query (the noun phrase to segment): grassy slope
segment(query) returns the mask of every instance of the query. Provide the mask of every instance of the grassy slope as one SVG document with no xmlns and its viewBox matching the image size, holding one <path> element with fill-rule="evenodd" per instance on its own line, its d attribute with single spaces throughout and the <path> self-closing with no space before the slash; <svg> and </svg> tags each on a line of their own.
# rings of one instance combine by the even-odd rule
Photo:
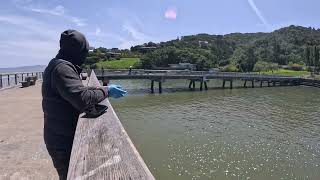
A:
<svg viewBox="0 0 320 180">
<path fill-rule="evenodd" d="M 138 58 L 121 58 L 120 60 L 106 61 L 101 61 L 96 63 L 97 67 L 97 68 L 112 69 L 129 69 L 130 66 L 132 66 L 140 61 L 140 59 Z"/>
<path fill-rule="evenodd" d="M 306 71 L 296 71 L 290 70 L 280 69 L 278 70 L 265 72 L 260 72 L 263 74 L 272 74 L 277 75 L 292 76 L 309 76 L 310 74 L 310 72 Z"/>
</svg>

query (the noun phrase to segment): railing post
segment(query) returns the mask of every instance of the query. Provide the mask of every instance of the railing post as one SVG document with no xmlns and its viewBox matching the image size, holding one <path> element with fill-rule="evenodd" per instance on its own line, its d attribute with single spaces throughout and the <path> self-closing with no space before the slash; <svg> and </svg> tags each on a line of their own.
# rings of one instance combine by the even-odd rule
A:
<svg viewBox="0 0 320 180">
<path fill-rule="evenodd" d="M 0 74 L 0 90 L 3 86 L 2 74 Z"/>
<path fill-rule="evenodd" d="M 10 86 L 10 74 L 8 74 L 8 86 Z"/>
<path fill-rule="evenodd" d="M 15 85 L 19 84 L 18 83 L 18 76 L 19 75 L 15 74 Z"/>
</svg>

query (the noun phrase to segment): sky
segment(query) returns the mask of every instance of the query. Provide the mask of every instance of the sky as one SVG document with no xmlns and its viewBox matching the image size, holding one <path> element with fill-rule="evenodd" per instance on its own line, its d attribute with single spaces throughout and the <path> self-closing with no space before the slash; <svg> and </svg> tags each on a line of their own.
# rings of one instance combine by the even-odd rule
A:
<svg viewBox="0 0 320 180">
<path fill-rule="evenodd" d="M 59 49 L 59 40 L 61 32 L 67 29 L 75 29 L 86 35 L 91 47 L 121 48 L 122 49 L 151 41 L 158 42 L 174 39 L 182 36 L 202 33 L 215 34 L 225 34 L 235 32 L 270 32 L 285 26 L 296 25 L 319 28 L 320 22 L 320 0 L 89 0 L 1 0 L 0 5 L 0 68 L 35 65 L 46 65 L 56 54 Z"/>
</svg>

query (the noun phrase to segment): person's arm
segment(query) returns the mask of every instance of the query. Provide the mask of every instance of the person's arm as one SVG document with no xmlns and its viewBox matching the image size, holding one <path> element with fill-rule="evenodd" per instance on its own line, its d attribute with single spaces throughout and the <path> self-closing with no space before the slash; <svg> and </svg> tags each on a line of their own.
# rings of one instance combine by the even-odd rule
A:
<svg viewBox="0 0 320 180">
<path fill-rule="evenodd" d="M 52 80 L 59 94 L 80 112 L 84 112 L 86 109 L 92 105 L 97 104 L 106 98 L 107 98 L 108 94 L 107 89 L 105 88 L 99 88 L 85 87 L 82 83 L 82 81 L 77 73 L 73 68 L 71 65 L 65 64 L 61 64 L 54 70 Z"/>
</svg>

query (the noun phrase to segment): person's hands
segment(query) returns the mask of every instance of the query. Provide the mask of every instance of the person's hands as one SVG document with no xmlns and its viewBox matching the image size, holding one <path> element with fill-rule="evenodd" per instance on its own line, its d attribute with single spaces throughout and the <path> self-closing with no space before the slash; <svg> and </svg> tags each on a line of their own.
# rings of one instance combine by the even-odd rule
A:
<svg viewBox="0 0 320 180">
<path fill-rule="evenodd" d="M 107 86 L 108 90 L 108 95 L 111 97 L 115 98 L 119 98 L 127 95 L 127 92 L 119 85 L 117 85 L 111 84 Z"/>
</svg>

